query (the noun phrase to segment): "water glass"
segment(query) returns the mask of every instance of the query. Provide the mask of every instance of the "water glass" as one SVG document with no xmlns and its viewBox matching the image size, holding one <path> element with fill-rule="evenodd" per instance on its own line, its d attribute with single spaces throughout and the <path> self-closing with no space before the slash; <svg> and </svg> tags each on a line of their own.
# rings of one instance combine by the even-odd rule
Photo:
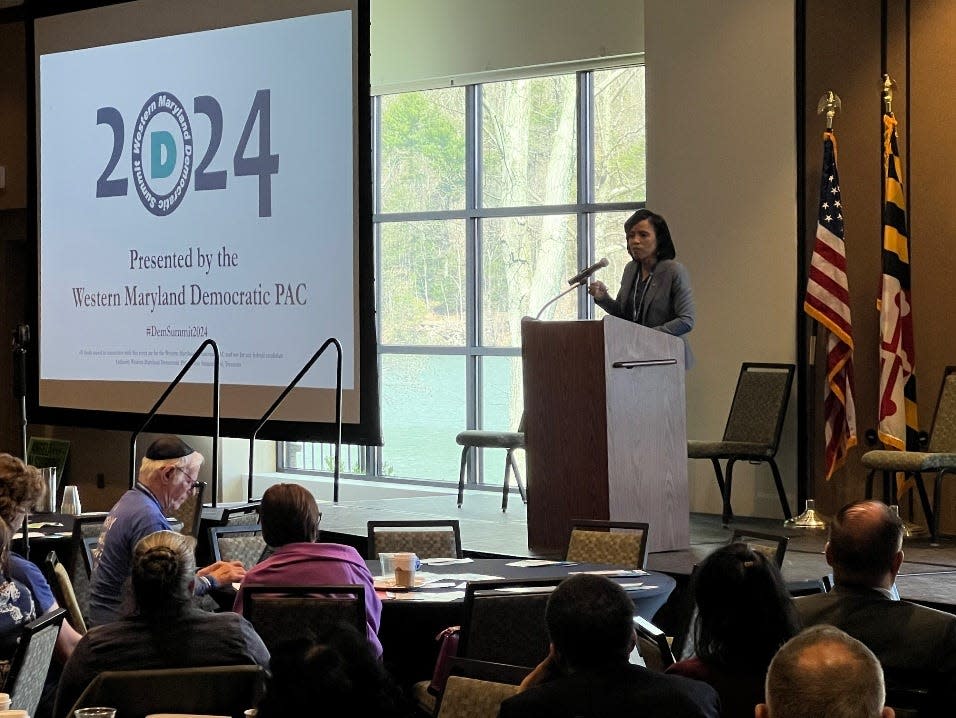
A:
<svg viewBox="0 0 956 718">
<path fill-rule="evenodd" d="M 48 492 L 46 501 L 41 508 L 43 512 L 52 513 L 56 512 L 57 475 L 57 471 L 56 467 L 44 467 L 39 469 L 43 481 L 47 488 Z"/>
<path fill-rule="evenodd" d="M 86 707 L 77 709 L 74 713 L 74 718 L 115 718 L 117 710 L 115 708 L 105 707 Z"/>
</svg>

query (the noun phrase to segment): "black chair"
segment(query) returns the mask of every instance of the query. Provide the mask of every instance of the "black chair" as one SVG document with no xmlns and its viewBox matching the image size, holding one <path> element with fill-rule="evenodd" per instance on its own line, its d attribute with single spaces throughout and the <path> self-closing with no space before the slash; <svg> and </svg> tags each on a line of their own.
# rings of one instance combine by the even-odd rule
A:
<svg viewBox="0 0 956 718">
<path fill-rule="evenodd" d="M 560 583 L 560 579 L 536 579 L 532 580 L 492 580 L 467 582 L 465 592 L 462 623 L 458 655 L 470 659 L 521 666 L 534 667 L 548 655 L 550 643 L 544 618 L 546 604 L 554 588 Z"/>
<path fill-rule="evenodd" d="M 769 559 L 775 562 L 778 567 L 782 568 L 785 555 L 789 540 L 788 536 L 737 529 L 735 529 L 729 543 L 741 542 L 746 544 L 751 550 L 761 552 Z"/>
<path fill-rule="evenodd" d="M 792 516 L 775 457 L 779 444 L 790 395 L 795 366 L 791 364 L 743 363 L 741 369 L 723 437 L 720 441 L 688 440 L 688 457 L 694 459 L 711 459 L 723 502 L 722 519 L 725 524 L 733 520 L 731 496 L 733 468 L 736 461 L 766 462 L 770 467 L 785 518 L 789 520 Z M 726 478 L 724 478 L 719 462 L 726 459 Z"/>
<path fill-rule="evenodd" d="M 524 432 L 524 416 L 523 414 L 516 432 L 476 430 L 468 430 L 460 432 L 456 437 L 456 442 L 463 447 L 462 451 L 460 473 L 458 489 L 458 508 L 462 506 L 464 494 L 465 479 L 469 454 L 471 449 L 492 448 L 506 448 L 505 467 L 502 496 L 502 511 L 507 511 L 510 483 L 510 475 L 513 470 L 516 484 L 523 502 L 527 503 L 526 492 L 514 454 L 516 450 L 523 449 L 525 445 Z"/>
<path fill-rule="evenodd" d="M 364 587 L 359 585 L 264 586 L 244 586 L 240 588 L 243 601 L 243 616 L 248 619 L 271 652 L 275 651 L 282 643 L 294 638 L 299 638 L 311 631 L 316 634 L 336 623 L 343 622 L 352 625 L 364 636 L 367 630 Z"/>
<path fill-rule="evenodd" d="M 241 718 L 246 710 L 255 706 L 264 693 L 267 673 L 260 665 L 240 665 L 118 671 L 107 671 L 99 674 L 88 686 L 69 712 L 70 717 L 77 708 L 95 706 L 116 707 L 119 718 L 139 718 L 158 713 L 225 715 Z"/>
<path fill-rule="evenodd" d="M 400 552 L 414 552 L 421 558 L 444 557 L 462 558 L 462 552 L 459 520 L 411 520 L 407 521 L 367 521 L 368 559 L 377 559 L 379 553 Z"/>
<path fill-rule="evenodd" d="M 663 631 L 652 623 L 640 617 L 635 615 L 633 621 L 638 644 L 638 649 L 648 669 L 657 672 L 662 672 L 675 661 L 671 648 Z"/>
<path fill-rule="evenodd" d="M 571 523 L 571 532 L 565 560 L 583 563 L 597 563 L 632 569 L 644 569 L 647 550 L 648 523 L 594 520 L 573 519 Z"/>
<path fill-rule="evenodd" d="M 257 525 L 210 526 L 209 539 L 214 561 L 226 561 L 239 560 L 247 571 L 262 560 L 268 548 L 262 536 L 261 526 Z"/>
<path fill-rule="evenodd" d="M 52 660 L 55 645 L 66 610 L 57 608 L 25 625 L 4 685 L 5 692 L 9 693 L 12 709 L 24 710 L 30 716 L 35 715 L 42 695 L 46 677 Z"/>
<path fill-rule="evenodd" d="M 913 479 L 917 488 L 931 534 L 931 543 L 936 544 L 939 539 L 942 485 L 943 479 L 947 474 L 956 473 L 956 366 L 947 366 L 944 373 L 935 409 L 933 422 L 926 451 L 873 450 L 863 454 L 861 461 L 869 471 L 866 480 L 866 497 L 871 498 L 873 494 L 873 480 L 876 472 L 881 470 L 883 479 L 883 501 L 894 504 L 895 488 L 890 486 L 892 476 L 900 472 Z M 925 471 L 936 473 L 933 507 L 930 506 L 922 475 Z"/>
</svg>

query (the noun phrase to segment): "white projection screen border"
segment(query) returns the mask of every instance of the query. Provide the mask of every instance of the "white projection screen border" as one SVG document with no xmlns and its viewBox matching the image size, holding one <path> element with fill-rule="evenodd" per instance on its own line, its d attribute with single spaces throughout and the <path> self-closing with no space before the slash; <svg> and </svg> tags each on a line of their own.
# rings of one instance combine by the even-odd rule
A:
<svg viewBox="0 0 956 718">
<path fill-rule="evenodd" d="M 58 4 L 32 19 L 33 115 L 36 173 L 36 307 L 31 419 L 36 422 L 133 429 L 205 339 L 214 339 L 220 351 L 222 434 L 243 437 L 312 355 L 330 336 L 342 343 L 343 441 L 381 444 L 374 310 L 369 73 L 369 0 L 306 0 L 242 1 L 136 0 L 123 3 Z M 259 434 L 264 438 L 325 440 L 334 438 L 336 353 L 330 346 Z M 201 432 L 212 412 L 213 351 L 208 348 L 173 392 L 151 427 Z"/>
</svg>

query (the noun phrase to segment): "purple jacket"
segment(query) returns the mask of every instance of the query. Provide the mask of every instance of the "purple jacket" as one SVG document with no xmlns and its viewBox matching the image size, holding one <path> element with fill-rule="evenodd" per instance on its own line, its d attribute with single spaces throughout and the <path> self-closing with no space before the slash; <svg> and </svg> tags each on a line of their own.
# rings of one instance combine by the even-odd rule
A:
<svg viewBox="0 0 956 718">
<path fill-rule="evenodd" d="M 382 647 L 377 635 L 381 617 L 382 605 L 373 585 L 373 579 L 364 561 L 355 549 L 349 546 L 329 543 L 292 543 L 279 548 L 267 559 L 258 564 L 247 572 L 242 582 L 242 586 L 281 585 L 307 585 L 352 584 L 362 585 L 365 590 L 367 633 L 368 640 L 376 655 L 381 657 Z M 242 614 L 242 593 L 240 589 L 233 610 Z"/>
</svg>

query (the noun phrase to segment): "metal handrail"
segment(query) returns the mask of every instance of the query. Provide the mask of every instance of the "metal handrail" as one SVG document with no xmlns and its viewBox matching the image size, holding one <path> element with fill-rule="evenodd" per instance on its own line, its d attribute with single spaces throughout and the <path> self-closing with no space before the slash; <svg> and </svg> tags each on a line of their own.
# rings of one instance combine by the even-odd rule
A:
<svg viewBox="0 0 956 718">
<path fill-rule="evenodd" d="M 336 338 L 328 338 L 312 356 L 284 390 L 280 394 L 269 408 L 263 415 L 250 436 L 249 443 L 249 466 L 247 490 L 247 499 L 252 500 L 253 485 L 254 445 L 258 432 L 302 378 L 330 345 L 334 345 L 337 353 L 336 370 L 336 401 L 335 406 L 336 436 L 334 460 L 333 503 L 338 503 L 340 469 L 339 465 L 342 431 L 342 346 Z"/>
<path fill-rule="evenodd" d="M 218 490 L 218 462 L 220 430 L 220 353 L 217 343 L 211 339 L 207 339 L 198 348 L 176 377 L 172 381 L 148 413 L 142 425 L 132 434 L 130 442 L 130 488 L 134 488 L 136 481 L 136 442 L 138 437 L 158 412 L 160 407 L 171 393 L 179 384 L 185 375 L 202 354 L 206 348 L 211 346 L 214 352 L 213 403 L 213 442 L 212 465 L 212 507 L 217 506 Z"/>
</svg>

